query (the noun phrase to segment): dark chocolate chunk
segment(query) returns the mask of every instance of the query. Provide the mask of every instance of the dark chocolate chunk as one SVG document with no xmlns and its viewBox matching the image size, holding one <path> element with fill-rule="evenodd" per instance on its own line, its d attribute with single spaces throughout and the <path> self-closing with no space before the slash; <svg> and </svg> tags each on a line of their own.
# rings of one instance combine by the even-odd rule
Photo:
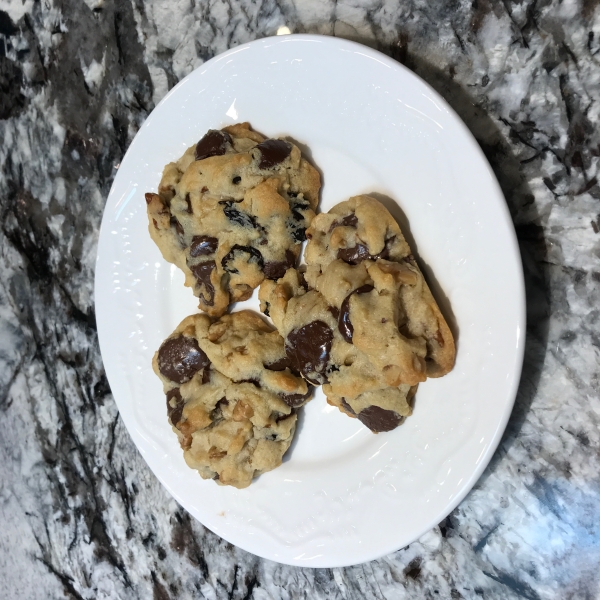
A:
<svg viewBox="0 0 600 600">
<path fill-rule="evenodd" d="M 207 261 L 189 267 L 195 277 L 199 285 L 204 285 L 205 289 L 205 292 L 201 292 L 202 298 L 206 305 L 211 306 L 214 304 L 215 289 L 211 281 L 211 273 L 216 269 L 216 265 L 215 261 Z"/>
<path fill-rule="evenodd" d="M 198 236 L 194 236 L 190 248 L 190 256 L 195 257 L 213 254 L 217 250 L 218 244 L 218 239 L 210 236 L 202 235 Z"/>
<path fill-rule="evenodd" d="M 232 205 L 236 203 L 235 201 L 222 201 L 218 203 L 225 205 L 223 212 L 230 221 L 240 226 L 250 228 L 257 228 L 256 218 L 254 216 L 240 210 Z"/>
<path fill-rule="evenodd" d="M 263 270 L 266 278 L 273 280 L 279 279 L 283 277 L 288 269 L 294 266 L 296 259 L 295 255 L 290 250 L 286 250 L 286 261 L 271 261 L 265 262 Z"/>
<path fill-rule="evenodd" d="M 175 426 L 181 421 L 183 408 L 184 408 L 184 401 L 181 396 L 179 388 L 174 388 L 166 393 L 166 398 L 168 418 L 170 419 L 172 424 Z M 175 404 L 175 406 L 172 405 L 172 400 L 174 400 L 173 404 Z"/>
<path fill-rule="evenodd" d="M 340 221 L 334 221 L 331 225 L 329 229 L 330 234 L 336 227 L 341 226 L 345 226 L 356 227 L 358 220 L 355 214 L 353 213 L 346 216 Z"/>
<path fill-rule="evenodd" d="M 280 398 L 289 406 L 293 408 L 296 408 L 302 405 L 310 396 L 312 392 L 312 385 L 307 385 L 308 389 L 306 394 L 301 394 L 297 393 L 293 394 L 280 394 Z"/>
<path fill-rule="evenodd" d="M 178 220 L 175 216 L 171 216 L 170 219 L 170 225 L 174 227 L 179 235 L 182 236 L 184 235 L 184 230 L 182 226 Z"/>
<path fill-rule="evenodd" d="M 346 401 L 345 398 L 341 398 L 341 403 L 345 410 L 347 410 L 350 414 L 355 415 L 356 415 L 355 411 L 352 408 Z"/>
<path fill-rule="evenodd" d="M 285 350 L 292 363 L 302 374 L 307 380 L 316 385 L 328 382 L 325 374 L 333 339 L 333 332 L 325 322 L 317 320 L 291 332 L 287 337 Z M 310 377 L 310 373 L 316 373 L 317 377 Z"/>
<path fill-rule="evenodd" d="M 210 382 L 210 370 L 209 366 L 208 366 L 204 368 L 202 376 L 202 384 L 205 384 Z"/>
<path fill-rule="evenodd" d="M 158 352 L 158 365 L 160 373 L 168 379 L 177 383 L 182 384 L 190 380 L 196 372 L 211 364 L 205 353 L 200 349 L 196 340 L 182 335 L 176 337 L 167 339 L 161 346 Z"/>
<path fill-rule="evenodd" d="M 347 263 L 352 265 L 356 265 L 365 260 L 387 259 L 389 256 L 389 248 L 387 244 L 394 238 L 386 241 L 386 245 L 381 252 L 376 255 L 371 255 L 369 252 L 367 247 L 362 244 L 358 244 L 351 248 L 338 249 L 337 258 L 342 260 Z"/>
<path fill-rule="evenodd" d="M 234 178 L 233 176 L 232 182 L 233 184 L 237 184 L 241 181 L 241 177 L 239 176 L 235 176 Z"/>
<path fill-rule="evenodd" d="M 185 200 L 187 204 L 187 212 L 190 214 L 194 213 L 193 212 L 191 204 L 191 200 L 189 192 L 188 194 L 186 194 Z"/>
<path fill-rule="evenodd" d="M 396 412 L 384 409 L 373 405 L 364 409 L 357 415 L 358 419 L 374 433 L 390 431 L 398 427 L 404 418 Z"/>
<path fill-rule="evenodd" d="M 230 264 L 236 259 L 243 255 L 247 255 L 246 262 L 249 263 L 254 262 L 262 269 L 264 265 L 264 261 L 260 252 L 256 249 L 249 246 L 244 246 L 235 244 L 227 254 L 223 258 L 221 262 L 223 269 L 230 273 L 237 274 L 240 272 Z"/>
<path fill-rule="evenodd" d="M 210 157 L 225 154 L 228 148 L 228 145 L 232 145 L 232 137 L 226 132 L 215 130 L 209 130 L 198 143 L 195 150 L 195 160 L 201 160 Z"/>
<path fill-rule="evenodd" d="M 258 165 L 260 169 L 269 169 L 284 161 L 291 154 L 292 145 L 289 143 L 282 140 L 269 139 L 257 145 L 256 147 L 260 152 L 260 160 Z"/>
<path fill-rule="evenodd" d="M 338 321 L 338 328 L 342 336 L 347 343 L 352 343 L 353 327 L 349 317 L 349 305 L 350 299 L 353 294 L 360 294 L 367 293 L 373 290 L 374 286 L 366 284 L 360 287 L 348 294 L 342 303 Z"/>
</svg>

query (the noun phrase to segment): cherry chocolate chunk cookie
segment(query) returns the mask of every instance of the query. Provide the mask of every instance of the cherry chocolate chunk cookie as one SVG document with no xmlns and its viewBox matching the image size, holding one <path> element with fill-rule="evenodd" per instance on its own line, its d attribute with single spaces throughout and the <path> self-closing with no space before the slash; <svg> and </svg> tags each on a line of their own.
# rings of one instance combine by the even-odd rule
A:
<svg viewBox="0 0 600 600">
<path fill-rule="evenodd" d="M 219 484 L 246 488 L 255 476 L 278 467 L 294 436 L 297 418 L 296 409 L 308 400 L 312 388 L 292 369 L 285 353 L 283 338 L 257 315 L 249 311 L 241 311 L 215 319 L 201 313 L 185 318 L 154 355 L 152 367 L 163 383 L 169 421 L 178 436 L 188 466 L 197 470 L 204 479 L 215 479 Z"/>
<path fill-rule="evenodd" d="M 452 369 L 455 356 L 454 340 L 397 224 L 384 206 L 369 196 L 358 196 L 337 205 L 329 213 L 317 215 L 306 233 L 309 240 L 305 252 L 307 270 L 303 276 L 293 269 L 277 282 L 265 281 L 260 289 L 261 309 L 268 312 L 284 338 L 288 357 L 306 379 L 316 384 L 322 384 L 329 403 L 351 416 L 356 416 L 374 432 L 393 430 L 411 412 L 410 401 L 418 384 L 428 377 L 440 377 Z"/>
<path fill-rule="evenodd" d="M 165 167 L 157 194 L 146 193 L 150 234 L 166 260 L 178 266 L 185 273 L 185 285 L 191 287 L 199 300 L 199 307 L 213 317 L 222 315 L 231 302 L 246 300 L 264 279 L 278 279 L 295 264 L 318 202 L 320 175 L 301 155 L 300 148 L 287 140 L 267 139 L 251 129 L 247 122 L 216 130 L 211 130 L 193 147 L 189 148 L 179 160 Z"/>
</svg>

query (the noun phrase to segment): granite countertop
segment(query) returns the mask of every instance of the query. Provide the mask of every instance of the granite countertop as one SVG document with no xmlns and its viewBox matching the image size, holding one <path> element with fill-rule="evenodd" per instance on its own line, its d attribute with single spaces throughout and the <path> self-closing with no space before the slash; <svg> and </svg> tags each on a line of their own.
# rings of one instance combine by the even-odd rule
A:
<svg viewBox="0 0 600 600">
<path fill-rule="evenodd" d="M 65 598 L 350 599 L 509 598 L 582 600 L 600 598 L 600 320 L 600 187 L 597 180 L 600 155 L 600 5 L 597 0 L 450 1 L 313 0 L 0 0 L 0 481 L 0 598 Z M 514 412 L 496 455 L 475 488 L 450 516 L 414 544 L 382 559 L 350 568 L 312 570 L 290 567 L 263 560 L 231 546 L 193 520 L 162 488 L 138 453 L 120 419 L 102 367 L 94 318 L 93 279 L 97 236 L 104 204 L 120 161 L 137 130 L 162 96 L 192 69 L 232 46 L 276 33 L 280 28 L 349 38 L 375 47 L 408 66 L 440 92 L 468 125 L 489 159 L 506 197 L 519 238 L 526 275 L 528 326 L 524 369 Z"/>
</svg>

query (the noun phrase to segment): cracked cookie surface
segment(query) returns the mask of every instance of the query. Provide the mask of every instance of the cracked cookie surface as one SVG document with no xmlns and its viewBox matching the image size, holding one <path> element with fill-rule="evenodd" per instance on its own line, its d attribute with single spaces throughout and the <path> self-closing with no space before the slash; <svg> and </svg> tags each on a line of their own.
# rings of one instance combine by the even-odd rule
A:
<svg viewBox="0 0 600 600">
<path fill-rule="evenodd" d="M 213 316 L 221 316 L 232 302 L 246 300 L 265 278 L 278 279 L 296 263 L 307 228 L 313 219 L 320 188 L 320 175 L 301 154 L 300 148 L 287 140 L 267 139 L 251 129 L 247 122 L 216 130 L 211 130 L 193 147 L 189 148 L 179 160 L 165 167 L 157 194 L 146 193 L 150 234 L 166 260 L 178 266 L 185 273 L 185 285 L 191 287 L 199 300 L 199 308 Z"/>
<path fill-rule="evenodd" d="M 265 281 L 260 289 L 261 309 L 268 312 L 286 341 L 286 351 L 291 361 L 307 380 L 322 385 L 329 403 L 351 416 L 356 416 L 374 432 L 387 431 L 396 427 L 411 413 L 411 400 L 417 385 L 428 377 L 439 377 L 448 372 L 454 364 L 455 350 L 453 337 L 425 281 L 395 220 L 378 201 L 367 196 L 358 196 L 337 205 L 329 213 L 317 215 L 307 232 L 308 242 L 305 253 L 307 268 L 304 276 L 293 269 L 277 282 Z"/>
<path fill-rule="evenodd" d="M 297 418 L 296 409 L 306 402 L 311 392 L 311 386 L 292 370 L 284 349 L 283 338 L 257 315 L 249 311 L 241 311 L 215 319 L 201 313 L 185 318 L 154 355 L 152 367 L 163 383 L 169 421 L 177 435 L 187 464 L 198 471 L 204 479 L 215 479 L 220 485 L 230 485 L 240 488 L 247 487 L 254 477 L 279 466 L 293 439 Z"/>
</svg>

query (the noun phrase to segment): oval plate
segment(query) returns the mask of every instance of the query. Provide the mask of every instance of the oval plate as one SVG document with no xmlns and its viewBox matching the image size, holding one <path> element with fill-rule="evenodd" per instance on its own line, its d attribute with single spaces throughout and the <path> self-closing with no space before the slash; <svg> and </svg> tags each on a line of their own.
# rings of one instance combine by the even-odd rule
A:
<svg viewBox="0 0 600 600">
<path fill-rule="evenodd" d="M 521 263 L 513 226 L 498 183 L 472 135 L 443 99 L 417 76 L 385 55 L 355 43 L 330 37 L 296 35 L 258 40 L 216 56 L 189 75 L 166 96 L 142 126 L 122 162 L 107 201 L 99 239 L 95 289 L 99 339 L 106 372 L 123 421 L 150 468 L 178 502 L 207 527 L 230 542 L 257 555 L 282 563 L 315 567 L 345 566 L 371 560 L 409 544 L 442 520 L 468 493 L 492 456 L 510 415 L 520 376 L 524 345 L 525 305 Z M 156 190 L 165 164 L 176 159 L 210 128 L 216 128 L 247 120 L 265 136 L 288 135 L 305 148 L 323 174 L 322 212 L 358 193 L 375 193 L 399 220 L 458 339 L 456 368 L 444 378 L 429 380 L 419 387 L 413 416 L 393 432 L 374 435 L 359 422 L 328 406 L 320 389 L 302 413 L 296 438 L 281 467 L 258 478 L 248 489 L 240 490 L 205 481 L 186 466 L 176 438 L 168 424 L 162 385 L 151 369 L 151 356 L 182 318 L 198 310 L 196 302 L 178 270 L 165 262 L 148 234 L 144 192 Z M 259 307 L 255 296 L 234 309 Z"/>
</svg>

